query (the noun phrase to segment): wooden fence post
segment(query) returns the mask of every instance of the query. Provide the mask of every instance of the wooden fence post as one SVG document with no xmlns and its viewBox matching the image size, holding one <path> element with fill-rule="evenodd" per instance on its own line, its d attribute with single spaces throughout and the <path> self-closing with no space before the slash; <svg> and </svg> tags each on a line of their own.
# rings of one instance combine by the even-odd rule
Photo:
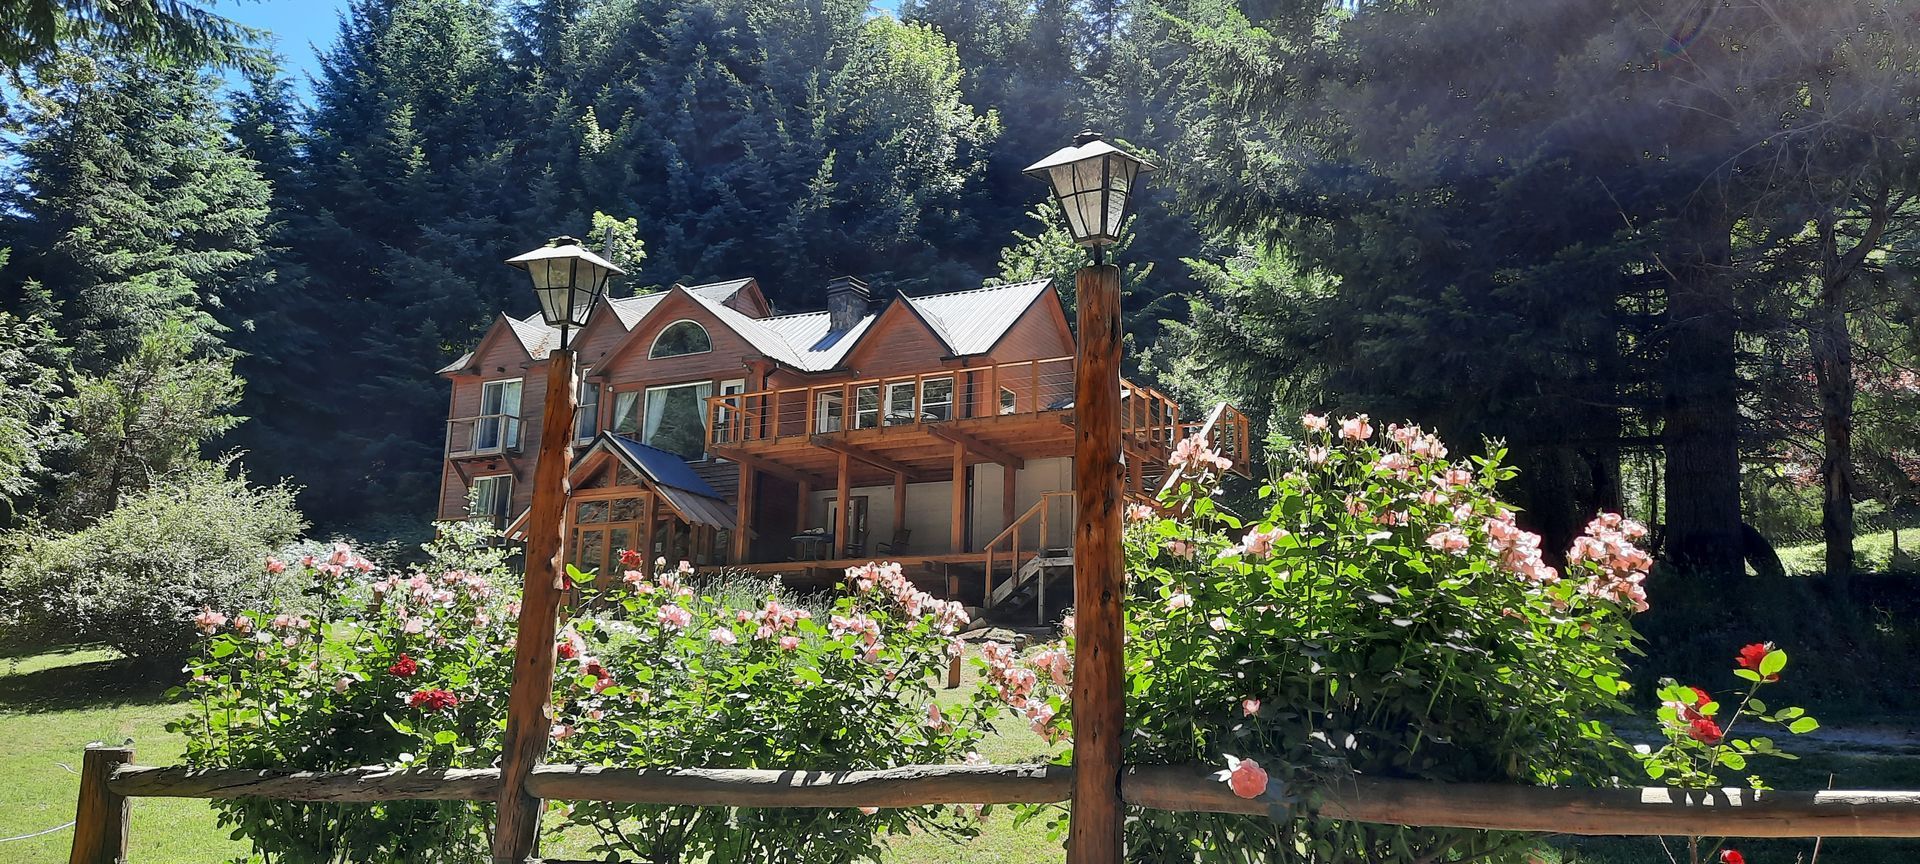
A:
<svg viewBox="0 0 1920 864">
<path fill-rule="evenodd" d="M 129 799 L 108 789 L 108 780 L 115 768 L 134 761 L 133 747 L 92 744 L 85 751 L 77 802 L 70 864 L 121 864 L 126 858 Z"/>
<path fill-rule="evenodd" d="M 1124 717 L 1124 693 L 1122 597 L 1123 589 L 1120 368 L 1121 351 L 1120 276 L 1117 266 L 1098 264 L 1080 269 L 1076 277 L 1079 346 L 1075 386 L 1075 617 L 1075 668 L 1072 690 L 1074 751 L 1074 779 L 1067 853 L 1068 864 L 1121 864 L 1123 808 L 1120 790 Z"/>
<path fill-rule="evenodd" d="M 551 705 L 556 657 L 557 614 L 564 587 L 564 537 L 567 473 L 571 464 L 574 407 L 574 351 L 563 348 L 550 352 L 541 435 L 527 530 L 524 589 L 514 648 L 513 671 L 502 750 L 500 798 L 491 854 L 495 864 L 522 864 L 530 859 L 537 844 L 541 802 L 527 793 L 527 779 L 545 756 L 552 724 Z"/>
</svg>

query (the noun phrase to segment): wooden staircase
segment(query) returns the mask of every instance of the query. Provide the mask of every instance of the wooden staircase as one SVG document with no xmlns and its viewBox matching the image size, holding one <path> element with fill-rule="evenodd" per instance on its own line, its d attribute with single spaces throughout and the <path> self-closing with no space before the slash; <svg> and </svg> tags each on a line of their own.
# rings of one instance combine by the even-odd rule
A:
<svg viewBox="0 0 1920 864">
<path fill-rule="evenodd" d="M 1049 492 L 985 545 L 984 595 L 978 617 L 1000 624 L 1050 624 L 1049 616 L 1074 605 L 1073 564 L 1075 500 L 1072 491 Z M 1245 416 L 1222 402 L 1203 421 L 1169 424 L 1166 429 L 1180 437 L 1199 435 L 1215 449 L 1234 460 L 1233 473 L 1250 476 L 1251 444 Z M 1145 488 L 1158 489 L 1174 482 L 1164 463 L 1140 466 Z M 1143 492 L 1128 491 L 1126 501 L 1157 506 L 1156 500 Z M 1161 443 L 1157 439 L 1137 444 Z"/>
</svg>

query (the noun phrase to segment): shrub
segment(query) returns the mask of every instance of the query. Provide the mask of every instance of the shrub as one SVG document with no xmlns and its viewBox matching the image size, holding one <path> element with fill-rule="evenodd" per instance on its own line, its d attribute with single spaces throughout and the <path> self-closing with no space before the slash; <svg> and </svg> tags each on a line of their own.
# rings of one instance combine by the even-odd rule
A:
<svg viewBox="0 0 1920 864">
<path fill-rule="evenodd" d="M 616 593 L 583 606 L 616 618 L 576 617 L 563 622 L 551 760 L 635 766 L 874 768 L 967 758 L 979 737 L 971 710 L 944 716 L 933 705 L 934 681 L 957 646 L 951 634 L 967 620 L 960 608 L 913 589 L 896 568 L 876 565 L 850 572 L 850 591 L 819 618 L 767 594 L 748 606 L 696 593 L 683 570 L 648 580 L 630 571 Z M 172 727 L 187 736 L 190 766 L 334 770 L 374 764 L 484 768 L 497 760 L 510 683 L 516 593 L 495 588 L 513 581 L 483 532 L 449 525 L 428 549 L 431 561 L 408 576 L 385 575 L 343 545 L 288 567 L 305 587 L 298 605 L 275 613 L 201 610 L 193 623 L 208 635 L 203 656 L 189 664 L 192 711 Z M 583 803 L 567 809 L 566 824 L 586 826 L 601 838 L 600 850 L 648 861 L 850 861 L 877 855 L 885 832 L 916 828 L 966 834 L 974 824 L 969 814 L 931 808 L 879 811 L 702 809 Z M 424 802 L 341 805 L 239 800 L 220 803 L 222 819 L 271 863 L 485 861 L 491 805 Z"/>
<path fill-rule="evenodd" d="M 1242 518 L 1220 508 L 1211 496 L 1227 465 L 1195 440 L 1183 443 L 1173 456 L 1181 487 L 1162 504 L 1179 517 L 1131 507 L 1125 541 L 1130 579 L 1127 615 L 1128 763 L 1213 763 L 1236 794 L 1270 801 L 1275 819 L 1138 810 L 1126 826 L 1130 860 L 1364 862 L 1519 858 L 1525 839 L 1473 831 L 1339 823 L 1313 816 L 1310 798 L 1294 792 L 1357 774 L 1457 782 L 1577 783 L 1606 781 L 1620 761 L 1616 740 L 1600 719 L 1622 709 L 1622 654 L 1635 650 L 1628 615 L 1645 605 L 1640 583 L 1650 562 L 1631 542 L 1642 529 L 1614 515 L 1597 517 L 1557 569 L 1543 559 L 1538 537 L 1518 528 L 1515 511 L 1495 498 L 1495 485 L 1513 476 L 1497 450 L 1470 462 L 1448 461 L 1442 442 L 1414 427 L 1389 427 L 1380 441 L 1364 415 L 1335 424 L 1309 415 L 1304 440 L 1279 458 L 1285 471 L 1260 490 L 1261 510 Z M 1072 721 L 1059 658 L 1045 650 L 1022 662 L 988 656 L 991 697 L 1024 703 L 1038 731 L 1065 737 Z"/>
<path fill-rule="evenodd" d="M 344 545 L 294 562 L 270 561 L 269 569 L 287 568 L 303 587 L 298 601 L 279 610 L 226 612 L 210 607 L 195 615 L 195 625 L 209 637 L 183 691 L 193 700 L 193 711 L 169 727 L 187 736 L 185 763 L 196 768 L 252 768 L 338 770 L 373 764 L 426 767 L 489 767 L 497 758 L 510 681 L 514 604 L 495 586 L 506 578 L 497 555 L 478 534 L 450 525 L 448 533 L 428 546 L 429 562 L 411 573 L 379 575 L 373 565 Z M 239 799 L 217 803 L 221 820 L 268 862 L 476 862 L 484 860 L 491 806 L 464 802 L 396 802 L 344 805 Z"/>
<path fill-rule="evenodd" d="M 968 621 L 957 603 L 939 601 L 911 586 L 896 565 L 871 565 L 848 571 L 849 592 L 818 617 L 769 593 L 752 606 L 736 606 L 684 586 L 685 570 L 650 579 L 628 570 L 616 597 L 625 622 L 577 621 L 563 637 L 555 760 L 590 764 L 743 768 L 867 769 L 974 759 L 977 715 L 970 709 L 945 715 L 934 705 L 935 683 L 959 648 L 952 635 Z M 875 858 L 885 833 L 916 829 L 966 834 L 974 824 L 970 815 L 935 807 L 860 812 L 852 809 L 732 810 L 580 802 L 567 809 L 569 823 L 588 826 L 601 838 L 596 851 L 639 861 L 845 862 Z"/>
<path fill-rule="evenodd" d="M 3 614 L 11 638 L 49 644 L 96 640 L 133 655 L 177 659 L 190 651 L 194 643 L 188 615 L 205 605 L 223 608 L 266 608 L 290 586 L 261 567 L 266 557 L 292 541 L 306 527 L 294 505 L 292 490 L 283 485 L 252 487 L 243 476 L 228 476 L 221 465 L 207 465 L 179 476 L 173 482 L 131 495 L 93 525 L 71 533 L 26 538 L 2 577 L 7 605 Z"/>
</svg>

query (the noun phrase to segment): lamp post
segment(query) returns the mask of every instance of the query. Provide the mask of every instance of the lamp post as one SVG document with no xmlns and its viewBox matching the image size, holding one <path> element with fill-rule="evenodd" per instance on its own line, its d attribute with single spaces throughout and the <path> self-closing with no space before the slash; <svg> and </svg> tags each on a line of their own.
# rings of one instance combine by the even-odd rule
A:
<svg viewBox="0 0 1920 864">
<path fill-rule="evenodd" d="M 1124 728 L 1123 589 L 1120 372 L 1122 337 L 1119 269 L 1104 262 L 1104 249 L 1118 240 L 1136 180 L 1154 166 L 1109 144 L 1091 131 L 1081 133 L 1074 142 L 1024 171 L 1048 183 L 1076 242 L 1093 250 L 1093 263 L 1076 272 L 1078 336 L 1075 406 L 1075 673 L 1072 691 L 1075 771 L 1067 852 L 1068 864 L 1120 864 L 1123 852 L 1123 806 L 1120 796 Z"/>
<path fill-rule="evenodd" d="M 568 342 L 569 332 L 583 326 L 612 276 L 625 271 L 583 247 L 576 239 L 564 236 L 551 239 L 545 246 L 506 261 L 529 273 L 546 324 L 559 330 L 559 343 L 549 354 L 533 495 L 528 514 L 524 585 L 516 631 L 511 688 L 501 758 L 501 785 L 492 855 L 495 864 L 521 864 L 529 859 L 537 842 L 540 802 L 526 793 L 526 780 L 545 755 L 551 728 L 550 704 L 556 660 L 557 613 L 564 586 L 564 539 L 565 477 L 571 463 L 575 398 L 574 353 Z"/>
</svg>

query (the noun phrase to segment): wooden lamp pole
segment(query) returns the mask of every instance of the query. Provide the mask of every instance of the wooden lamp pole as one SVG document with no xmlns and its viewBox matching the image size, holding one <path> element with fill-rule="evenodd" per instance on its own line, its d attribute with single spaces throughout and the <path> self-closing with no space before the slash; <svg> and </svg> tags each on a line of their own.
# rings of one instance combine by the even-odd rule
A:
<svg viewBox="0 0 1920 864">
<path fill-rule="evenodd" d="M 541 248 L 507 261 L 529 272 L 547 324 L 559 330 L 559 344 L 549 353 L 532 500 L 528 512 L 524 584 L 513 652 L 512 680 L 500 760 L 501 779 L 496 826 L 491 849 L 494 864 L 525 864 L 537 846 L 541 802 L 527 791 L 527 780 L 546 754 L 552 725 L 551 701 L 557 656 L 556 635 L 559 608 L 565 588 L 565 513 L 576 409 L 575 354 L 567 340 L 570 331 L 582 327 L 611 276 L 625 272 L 570 237 L 557 237 Z"/>
<path fill-rule="evenodd" d="M 1075 437 L 1075 653 L 1072 691 L 1074 772 L 1067 851 L 1067 864 L 1119 864 L 1123 859 L 1124 806 L 1120 792 L 1125 726 L 1125 675 L 1123 662 L 1125 565 L 1121 536 L 1123 499 L 1121 356 L 1121 272 L 1104 260 L 1104 248 L 1118 241 L 1134 181 L 1154 166 L 1107 143 L 1090 130 L 1024 172 L 1049 184 L 1076 242 L 1092 249 L 1093 263 L 1076 272 L 1077 346 L 1074 413 Z"/>
<path fill-rule="evenodd" d="M 525 579 L 513 655 L 512 681 L 501 758 L 501 787 L 492 853 L 495 864 L 522 864 L 531 858 L 537 842 L 541 802 L 526 792 L 526 779 L 545 756 L 551 730 L 551 700 L 556 662 L 557 615 L 564 588 L 564 509 L 566 505 L 566 474 L 571 463 L 575 398 L 573 382 L 574 351 L 558 348 L 548 356 L 548 374 L 533 492 L 527 524 Z"/>
</svg>

